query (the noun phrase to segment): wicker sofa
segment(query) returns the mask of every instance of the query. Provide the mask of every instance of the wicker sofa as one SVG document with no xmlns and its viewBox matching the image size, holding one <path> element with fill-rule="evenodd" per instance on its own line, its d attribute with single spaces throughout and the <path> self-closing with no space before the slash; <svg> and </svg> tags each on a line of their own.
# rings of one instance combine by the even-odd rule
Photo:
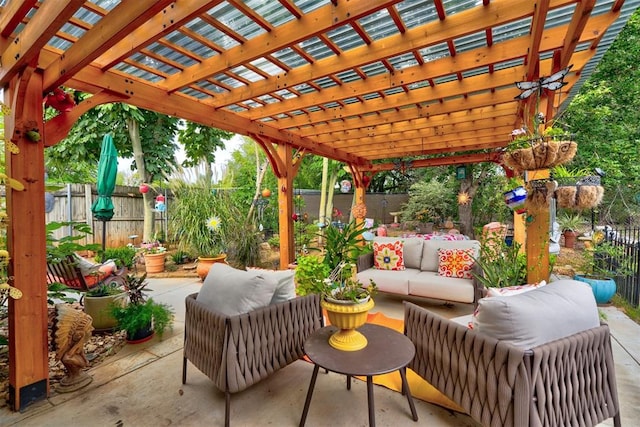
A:
<svg viewBox="0 0 640 427">
<path fill-rule="evenodd" d="M 304 355 L 303 344 L 309 335 L 322 326 L 322 314 L 319 297 L 315 295 L 299 297 L 253 310 L 247 313 L 229 316 L 212 310 L 206 305 L 196 300 L 197 294 L 192 294 L 186 297 L 186 310 L 182 383 L 186 384 L 187 360 L 209 377 L 217 388 L 225 393 L 225 426 L 229 426 L 230 408 L 230 395 L 246 389 L 300 358 Z"/>
<path fill-rule="evenodd" d="M 411 303 L 405 302 L 405 333 L 416 345 L 416 355 L 409 367 L 458 404 L 475 420 L 485 426 L 592 426 L 612 416 L 616 427 L 621 424 L 609 327 L 598 320 L 596 306 L 593 300 L 596 326 L 529 348 L 514 344 L 505 339 L 499 339 L 455 321 L 446 319 Z M 567 313 L 555 306 L 547 312 L 527 304 L 524 321 L 530 322 L 529 315 L 550 317 L 540 322 L 540 329 L 555 334 L 564 327 L 574 327 L 575 310 L 569 309 Z M 500 321 L 518 315 L 509 306 Z M 553 299 L 561 305 L 566 301 L 566 294 Z M 510 297 L 500 297 L 491 303 L 503 304 Z M 531 331 L 537 333 L 535 324 L 525 334 Z M 565 322 L 559 321 L 564 316 Z"/>
<path fill-rule="evenodd" d="M 479 254 L 480 242 L 476 240 L 426 240 L 420 237 L 398 238 L 388 237 L 384 238 L 376 237 L 373 242 L 390 242 L 394 240 L 402 240 L 405 269 L 400 271 L 379 269 L 374 268 L 374 254 L 370 253 L 360 256 L 357 262 L 357 279 L 363 283 L 369 283 L 370 279 L 376 283 L 379 291 L 393 294 L 425 297 L 449 301 L 475 304 L 483 296 L 482 284 L 472 278 L 445 277 L 438 274 L 438 249 L 474 249 L 476 258 Z"/>
</svg>

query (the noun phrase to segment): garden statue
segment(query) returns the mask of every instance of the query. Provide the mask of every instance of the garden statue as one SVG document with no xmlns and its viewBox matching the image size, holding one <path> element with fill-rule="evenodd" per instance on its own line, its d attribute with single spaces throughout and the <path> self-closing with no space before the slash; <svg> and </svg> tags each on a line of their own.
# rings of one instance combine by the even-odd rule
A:
<svg viewBox="0 0 640 427">
<path fill-rule="evenodd" d="M 61 361 L 66 369 L 67 375 L 63 377 L 57 390 L 60 392 L 69 392 L 77 390 L 89 384 L 94 379 L 82 370 L 90 364 L 84 354 L 84 345 L 90 337 L 93 330 L 91 317 L 82 311 L 73 308 L 67 304 L 56 304 L 56 327 L 55 331 L 56 359 Z"/>
</svg>

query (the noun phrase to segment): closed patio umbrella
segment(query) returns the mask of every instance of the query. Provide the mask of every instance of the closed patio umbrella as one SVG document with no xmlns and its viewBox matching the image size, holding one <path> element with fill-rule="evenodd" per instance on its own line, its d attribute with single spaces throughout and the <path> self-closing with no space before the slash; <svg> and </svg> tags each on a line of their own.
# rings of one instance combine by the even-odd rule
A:
<svg viewBox="0 0 640 427">
<path fill-rule="evenodd" d="M 102 248 L 104 251 L 106 243 L 106 221 L 111 220 L 114 214 L 114 207 L 111 199 L 115 186 L 118 165 L 117 160 L 118 154 L 114 144 L 111 134 L 107 134 L 103 138 L 98 168 L 97 181 L 97 187 L 98 197 L 93 204 L 91 209 L 96 219 L 103 221 Z"/>
</svg>

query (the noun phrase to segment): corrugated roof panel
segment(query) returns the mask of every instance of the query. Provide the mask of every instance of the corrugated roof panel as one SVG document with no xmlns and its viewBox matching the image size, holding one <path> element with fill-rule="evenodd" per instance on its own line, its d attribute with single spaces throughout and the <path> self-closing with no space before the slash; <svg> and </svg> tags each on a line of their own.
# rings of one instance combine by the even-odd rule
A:
<svg viewBox="0 0 640 427">
<path fill-rule="evenodd" d="M 264 80 L 264 77 L 253 71 L 248 69 L 244 66 L 237 66 L 239 67 L 231 68 L 230 72 L 252 82 L 258 81 L 260 80 Z"/>
<path fill-rule="evenodd" d="M 216 19 L 225 26 L 242 36 L 248 39 L 250 39 L 267 31 L 257 24 L 250 18 L 245 15 L 240 11 L 225 1 L 216 6 L 207 12 L 212 18 Z"/>
<path fill-rule="evenodd" d="M 278 2 L 274 1 L 270 2 L 262 0 L 244 0 L 244 2 L 248 7 L 262 16 L 268 22 L 275 27 L 282 25 L 296 18 L 285 8 Z"/>
<path fill-rule="evenodd" d="M 529 35 L 532 19 L 531 17 L 527 17 L 504 25 L 499 25 L 492 28 L 492 36 L 494 43 L 496 43 L 518 37 Z"/>
<path fill-rule="evenodd" d="M 407 27 L 410 28 L 416 27 L 435 20 L 439 20 L 436 9 L 433 2 L 426 2 L 422 0 L 406 0 L 396 5 L 396 8 L 400 16 Z"/>
<path fill-rule="evenodd" d="M 375 63 L 367 64 L 365 65 L 360 68 L 362 72 L 363 72 L 369 77 L 376 76 L 374 75 L 384 74 L 388 72 L 387 68 L 380 62 L 373 62 Z"/>
<path fill-rule="evenodd" d="M 489 68 L 485 66 L 486 67 L 480 67 L 469 70 L 466 71 L 462 73 L 463 78 L 471 77 L 489 73 Z"/>
<path fill-rule="evenodd" d="M 434 83 L 437 84 L 447 83 L 448 82 L 458 80 L 458 78 L 456 74 L 451 74 L 449 75 L 448 75 L 440 77 L 433 79 Z"/>
<path fill-rule="evenodd" d="M 235 79 L 230 76 L 224 74 L 220 74 L 216 76 L 211 79 L 215 82 L 219 82 L 224 86 L 228 86 L 232 88 L 236 88 L 238 87 L 245 86 L 244 83 L 240 82 L 241 81 Z"/>
<path fill-rule="evenodd" d="M 343 103 L 348 105 L 349 104 L 359 103 L 362 102 L 358 99 L 353 97 L 349 98 L 342 100 Z M 335 103 L 333 103 L 337 105 L 333 105 L 336 107 L 340 105 Z M 329 104 L 325 104 L 326 107 L 329 107 Z"/>
<path fill-rule="evenodd" d="M 314 37 L 309 39 L 302 41 L 298 46 L 303 49 L 306 53 L 312 57 L 317 60 L 328 57 L 334 55 L 333 51 L 327 47 L 327 45 L 318 38 Z"/>
<path fill-rule="evenodd" d="M 165 40 L 200 57 L 206 59 L 217 54 L 216 51 L 196 40 L 183 34 L 182 32 L 178 31 L 174 31 L 166 37 Z"/>
<path fill-rule="evenodd" d="M 269 75 L 274 76 L 282 73 L 286 70 L 284 70 L 272 62 L 264 58 L 259 58 L 249 63 L 258 68 Z"/>
<path fill-rule="evenodd" d="M 413 66 L 418 65 L 418 62 L 415 57 L 413 53 L 405 53 L 407 54 L 400 55 L 389 59 L 389 61 L 395 70 L 399 70 Z"/>
<path fill-rule="evenodd" d="M 512 60 L 502 62 L 494 64 L 494 71 L 510 68 L 522 66 L 524 63 L 524 57 L 520 57 L 520 58 Z"/>
<path fill-rule="evenodd" d="M 272 54 L 275 58 L 284 63 L 291 68 L 296 68 L 308 64 L 308 62 L 294 51 L 290 48 L 285 48 L 285 49 L 275 52 Z"/>
<path fill-rule="evenodd" d="M 208 81 L 201 81 L 194 84 L 199 87 L 200 87 L 204 90 L 206 90 L 210 92 L 220 93 L 224 93 L 229 92 L 219 86 L 215 85 Z"/>
<path fill-rule="evenodd" d="M 454 39 L 454 45 L 457 52 L 460 53 L 487 46 L 486 36 L 484 31 L 480 31 L 482 32 L 478 32 Z"/>
<path fill-rule="evenodd" d="M 139 63 L 145 66 L 159 71 L 164 74 L 168 74 L 169 75 L 180 71 L 180 70 L 168 64 L 143 54 L 138 53 L 131 56 L 131 60 Z"/>
<path fill-rule="evenodd" d="M 482 5 L 482 0 L 446 0 L 442 2 L 447 16 L 448 16 Z"/>
<path fill-rule="evenodd" d="M 545 23 L 545 28 L 551 28 L 562 25 L 565 25 L 571 21 L 572 15 L 575 9 L 575 5 L 571 4 L 566 6 L 557 8 L 549 11 L 546 18 Z"/>
<path fill-rule="evenodd" d="M 65 33 L 73 37 L 77 38 L 81 38 L 86 32 L 86 30 L 75 25 L 69 23 L 65 23 L 61 28 L 61 32 Z"/>
<path fill-rule="evenodd" d="M 88 9 L 84 8 L 79 8 L 73 16 L 77 19 L 81 21 L 85 22 L 92 26 L 93 26 L 103 18 L 94 12 Z"/>
<path fill-rule="evenodd" d="M 302 13 L 308 13 L 325 5 L 331 2 L 328 0 L 294 0 L 294 4 L 304 12 Z"/>
<path fill-rule="evenodd" d="M 204 38 L 210 41 L 223 49 L 227 50 L 239 45 L 239 42 L 205 22 L 199 19 L 194 19 L 186 25 L 187 28 L 197 33 Z"/>
<path fill-rule="evenodd" d="M 200 100 L 203 100 L 209 98 L 209 94 L 208 96 L 205 92 L 198 91 L 190 87 L 184 87 L 186 88 L 182 88 L 179 92 L 189 96 L 191 96 Z"/>
<path fill-rule="evenodd" d="M 418 51 L 421 56 L 425 62 L 430 62 L 450 56 L 450 52 L 447 44 L 443 42 L 438 44 L 426 47 Z"/>
<path fill-rule="evenodd" d="M 178 52 L 163 44 L 157 43 L 153 43 L 147 48 L 152 52 L 162 57 L 179 64 L 185 68 L 199 63 L 193 59 Z"/>
<path fill-rule="evenodd" d="M 139 78 L 145 80 L 152 82 L 158 82 L 164 80 L 156 74 L 151 73 L 129 64 L 123 63 L 119 63 L 115 68 L 127 74 L 129 74 Z"/>
<path fill-rule="evenodd" d="M 56 36 L 54 36 L 49 40 L 48 45 L 54 48 L 62 50 L 66 50 L 72 46 L 72 43 L 66 40 L 60 38 Z"/>
<path fill-rule="evenodd" d="M 92 2 L 103 9 L 111 10 L 121 3 L 121 0 L 96 0 Z"/>
<path fill-rule="evenodd" d="M 341 82 L 346 83 L 361 80 L 361 78 L 355 71 L 351 70 L 347 70 L 347 71 L 342 72 L 335 75 Z"/>
<path fill-rule="evenodd" d="M 386 9 L 382 9 L 372 14 L 366 16 L 360 19 L 359 22 L 370 37 L 374 40 L 382 39 L 391 35 L 398 33 L 398 29 L 393 20 Z"/>
<path fill-rule="evenodd" d="M 345 51 L 365 44 L 364 40 L 360 36 L 356 31 L 354 31 L 352 25 L 345 25 L 328 32 L 327 34 L 328 38 L 336 44 L 341 50 Z"/>
<path fill-rule="evenodd" d="M 314 80 L 314 83 L 323 88 L 328 88 L 336 86 L 337 84 L 335 81 L 327 77 L 325 77 Z"/>
<path fill-rule="evenodd" d="M 304 84 L 296 85 L 293 89 L 303 94 L 307 94 L 312 92 L 316 92 L 316 89 L 306 83 L 302 83 Z"/>
<path fill-rule="evenodd" d="M 386 95 L 391 95 L 401 93 L 405 92 L 403 91 L 405 90 L 401 87 L 393 87 L 382 92 Z"/>
</svg>

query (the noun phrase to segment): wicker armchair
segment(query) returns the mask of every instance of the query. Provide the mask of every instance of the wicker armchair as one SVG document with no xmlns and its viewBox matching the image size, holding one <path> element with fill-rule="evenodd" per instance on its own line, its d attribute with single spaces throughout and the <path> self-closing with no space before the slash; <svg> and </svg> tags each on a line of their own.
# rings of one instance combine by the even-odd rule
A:
<svg viewBox="0 0 640 427">
<path fill-rule="evenodd" d="M 229 426 L 230 418 L 230 394 L 246 389 L 300 358 L 304 355 L 303 346 L 305 341 L 314 331 L 322 326 L 322 314 L 319 295 L 310 295 L 267 306 L 248 313 L 232 316 L 226 316 L 212 310 L 196 300 L 197 294 L 190 294 L 186 299 L 185 336 L 182 382 L 186 384 L 187 361 L 189 361 L 212 380 L 217 388 L 225 393 L 225 426 Z"/>
<path fill-rule="evenodd" d="M 416 355 L 409 367 L 458 404 L 475 420 L 485 426 L 591 426 L 613 416 L 615 427 L 621 425 L 609 329 L 606 324 L 528 350 L 524 350 L 467 328 L 463 325 L 450 321 L 413 304 L 405 302 L 405 333 L 416 346 Z"/>
</svg>

